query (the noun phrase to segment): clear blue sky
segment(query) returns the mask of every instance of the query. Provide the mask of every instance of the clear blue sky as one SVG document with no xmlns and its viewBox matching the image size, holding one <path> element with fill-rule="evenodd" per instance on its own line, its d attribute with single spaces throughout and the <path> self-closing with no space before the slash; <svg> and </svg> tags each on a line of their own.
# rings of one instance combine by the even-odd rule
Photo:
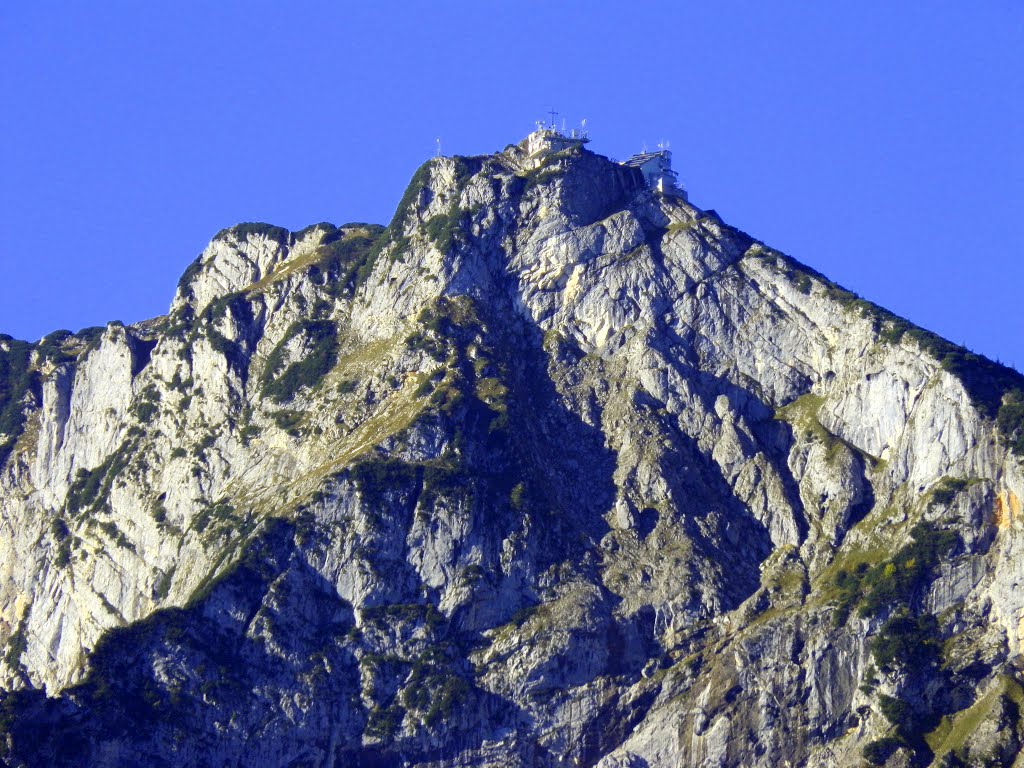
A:
<svg viewBox="0 0 1024 768">
<path fill-rule="evenodd" d="M 262 220 L 296 229 L 319 220 L 387 222 L 412 173 L 442 139 L 445 154 L 489 153 L 523 137 L 551 105 L 572 122 L 587 117 L 595 151 L 619 158 L 668 138 L 692 201 L 865 296 L 959 343 L 1024 369 L 1024 246 L 1024 3 L 1002 2 L 516 2 L 102 2 L 39 0 L 0 7 L 0 331 L 32 340 L 54 329 L 142 319 L 165 312 L 180 274 L 216 231 L 236 222 Z"/>
</svg>

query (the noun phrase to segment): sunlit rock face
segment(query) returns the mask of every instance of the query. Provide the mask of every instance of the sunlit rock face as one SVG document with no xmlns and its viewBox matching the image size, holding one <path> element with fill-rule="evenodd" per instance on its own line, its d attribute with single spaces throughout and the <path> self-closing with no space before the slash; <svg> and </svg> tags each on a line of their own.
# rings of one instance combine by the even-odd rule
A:
<svg viewBox="0 0 1024 768">
<path fill-rule="evenodd" d="M 185 273 L 168 315 L 142 324 L 51 335 L 36 345 L 0 338 L 0 735 L 0 752 L 8 765 L 598 766 L 621 768 L 691 765 L 1013 764 L 1022 743 L 1020 653 L 1024 620 L 1022 377 L 908 324 L 687 202 L 681 193 L 651 190 L 642 173 L 573 145 L 537 160 L 515 145 L 495 156 L 432 159 L 416 173 L 390 226 L 319 224 L 299 232 L 248 223 L 221 232 Z"/>
</svg>

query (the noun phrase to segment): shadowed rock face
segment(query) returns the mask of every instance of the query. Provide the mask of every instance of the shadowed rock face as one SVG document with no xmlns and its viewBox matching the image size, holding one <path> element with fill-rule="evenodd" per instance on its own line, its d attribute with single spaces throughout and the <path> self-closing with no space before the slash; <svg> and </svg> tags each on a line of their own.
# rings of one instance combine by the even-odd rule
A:
<svg viewBox="0 0 1024 768">
<path fill-rule="evenodd" d="M 583 150 L 567 150 L 528 170 L 515 147 L 493 157 L 432 159 L 417 172 L 390 226 L 321 224 L 296 233 L 252 223 L 222 231 L 185 273 L 168 315 L 145 323 L 54 335 L 35 345 L 0 339 L 0 683 L 0 752 L 9 765 L 593 766 L 928 764 L 1013 764 L 1024 736 L 1019 655 L 1024 604 L 1022 563 L 1021 376 L 907 324 L 690 204 L 645 190 L 640 173 Z"/>
</svg>

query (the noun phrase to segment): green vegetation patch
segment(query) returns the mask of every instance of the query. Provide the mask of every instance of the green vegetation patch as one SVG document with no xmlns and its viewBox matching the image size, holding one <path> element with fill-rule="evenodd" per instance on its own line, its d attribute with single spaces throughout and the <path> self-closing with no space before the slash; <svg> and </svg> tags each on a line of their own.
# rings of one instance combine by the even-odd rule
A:
<svg viewBox="0 0 1024 768">
<path fill-rule="evenodd" d="M 294 437 L 301 436 L 300 426 L 304 417 L 303 411 L 291 410 L 282 410 L 271 413 L 271 415 L 277 427 L 285 431 Z"/>
<path fill-rule="evenodd" d="M 262 236 L 281 243 L 288 244 L 291 238 L 290 232 L 282 227 L 262 222 L 243 222 L 222 230 L 215 235 L 214 239 L 222 239 L 228 234 L 232 234 L 239 240 L 248 238 L 252 236 Z"/>
<path fill-rule="evenodd" d="M 919 523 L 910 531 L 913 541 L 898 552 L 891 560 L 872 566 L 862 562 L 853 572 L 841 568 L 834 579 L 840 596 L 839 605 L 833 618 L 836 626 L 844 625 L 853 607 L 858 607 L 858 613 L 863 617 L 875 615 L 886 609 L 908 604 L 926 585 L 943 558 L 959 545 L 959 536 L 953 531 L 939 529 L 927 523 Z"/>
<path fill-rule="evenodd" d="M 863 562 L 853 571 L 842 569 L 835 576 L 835 585 L 839 593 L 839 605 L 833 617 L 836 626 L 844 625 L 853 607 L 861 617 L 888 615 L 868 644 L 874 664 L 865 675 L 865 684 L 861 689 L 868 695 L 874 692 L 876 684 L 875 668 L 887 674 L 898 673 L 906 678 L 908 688 L 914 691 L 914 681 L 931 680 L 942 675 L 943 634 L 938 619 L 930 613 L 915 613 L 914 606 L 926 589 L 942 561 L 950 556 L 961 543 L 955 531 L 943 529 L 929 523 L 919 522 L 911 530 L 912 541 L 887 560 L 873 565 Z M 881 694 L 878 701 L 880 712 L 894 726 L 891 734 L 866 746 L 862 754 L 870 764 L 881 765 L 898 749 L 906 748 L 922 759 L 931 752 L 923 736 L 938 723 L 942 707 L 926 698 L 907 699 Z M 950 500 L 966 485 L 951 481 L 936 488 Z"/>
<path fill-rule="evenodd" d="M 131 409 L 132 415 L 141 423 L 145 424 L 154 418 L 159 412 L 159 407 L 158 403 L 160 396 L 155 384 L 150 384 L 143 390 L 139 394 Z"/>
<path fill-rule="evenodd" d="M 72 540 L 71 542 L 70 531 L 65 520 L 59 517 L 55 517 L 51 522 L 50 527 L 50 533 L 53 540 L 56 545 L 56 554 L 54 558 L 54 564 L 58 567 L 66 567 L 70 562 Z"/>
<path fill-rule="evenodd" d="M 224 336 L 217 327 L 223 319 L 229 315 L 244 327 L 252 323 L 253 319 L 252 307 L 246 295 L 240 291 L 216 298 L 204 309 L 198 325 L 214 349 L 218 352 L 244 377 L 247 373 L 248 358 L 241 344 Z"/>
<path fill-rule="evenodd" d="M 666 228 L 666 233 L 670 235 L 682 232 L 687 232 L 693 230 L 698 226 L 696 220 L 686 220 L 684 221 L 676 221 L 669 224 Z"/>
<path fill-rule="evenodd" d="M 387 457 L 373 457 L 359 462 L 351 467 L 351 473 L 360 493 L 371 502 L 379 502 L 389 493 L 395 490 L 407 490 L 421 481 L 422 468 L 404 461 Z"/>
<path fill-rule="evenodd" d="M 958 494 L 981 480 L 976 478 L 970 479 L 947 477 L 943 477 L 935 486 L 931 491 L 928 506 L 929 510 L 938 507 L 946 507 L 956 498 Z"/>
<path fill-rule="evenodd" d="M 0 465 L 6 460 L 25 424 L 25 400 L 27 395 L 38 387 L 38 376 L 31 366 L 32 344 L 17 340 L 5 335 L 0 335 Z"/>
<path fill-rule="evenodd" d="M 472 689 L 471 684 L 453 669 L 450 644 L 444 642 L 434 642 L 413 659 L 406 660 L 391 656 L 365 655 L 360 664 L 370 664 L 378 669 L 389 668 L 391 674 L 404 679 L 393 701 L 387 706 L 380 706 L 371 710 L 367 730 L 368 734 L 385 740 L 393 738 L 400 723 L 408 717 L 411 725 L 417 720 L 428 728 L 451 719 L 456 708 L 465 703 Z"/>
<path fill-rule="evenodd" d="M 169 595 L 175 574 L 176 566 L 172 565 L 169 570 L 161 574 L 154 585 L 153 592 L 154 597 L 159 600 L 164 600 Z"/>
<path fill-rule="evenodd" d="M 1024 689 L 1018 681 L 1007 675 L 999 676 L 995 685 L 983 695 L 977 698 L 968 708 L 944 717 L 937 727 L 925 737 L 934 752 L 937 760 L 950 753 L 961 761 L 951 763 L 956 765 L 984 764 L 980 758 L 971 763 L 971 756 L 967 744 L 983 723 L 995 718 L 1000 718 L 1003 710 L 1015 711 L 1019 714 L 1024 705 Z"/>
<path fill-rule="evenodd" d="M 769 254 L 765 258 L 774 258 L 775 269 L 786 278 L 801 293 L 806 295 L 810 294 L 813 284 L 812 271 L 804 268 L 799 262 L 782 254 Z M 830 289 L 839 287 L 833 286 Z"/>
<path fill-rule="evenodd" d="M 369 711 L 365 732 L 368 737 L 379 739 L 386 742 L 392 740 L 397 733 L 404 716 L 404 709 L 395 701 L 387 707 L 373 709 Z"/>
<path fill-rule="evenodd" d="M 76 336 L 70 331 L 65 329 L 53 332 L 44 337 L 37 346 L 37 351 L 40 361 L 45 361 L 57 365 L 76 360 L 77 354 L 69 347 L 68 342 L 73 342 Z"/>
<path fill-rule="evenodd" d="M 162 493 L 153 501 L 150 507 L 150 512 L 153 519 L 158 525 L 163 526 L 166 522 L 168 510 L 165 505 L 166 497 L 166 493 Z"/>
<path fill-rule="evenodd" d="M 526 195 L 532 190 L 565 173 L 563 161 L 567 159 L 574 153 L 573 149 L 568 149 L 546 155 L 539 163 L 518 176 L 524 180 L 521 194 Z"/>
<path fill-rule="evenodd" d="M 879 459 L 866 453 L 856 446 L 831 432 L 821 423 L 818 414 L 826 401 L 824 397 L 812 393 L 808 393 L 799 397 L 788 404 L 776 410 L 775 418 L 789 423 L 792 427 L 796 436 L 798 432 L 806 440 L 814 440 L 822 444 L 826 451 L 824 458 L 829 465 L 834 465 L 848 454 L 855 454 L 873 467 Z"/>
<path fill-rule="evenodd" d="M 884 765 L 888 759 L 900 749 L 908 746 L 905 740 L 899 737 L 890 736 L 873 741 L 866 745 L 862 753 L 866 761 L 871 765 L 877 766 Z"/>
<path fill-rule="evenodd" d="M 192 523 L 192 528 L 199 533 L 204 533 L 212 522 L 216 522 L 225 524 L 231 521 L 235 515 L 235 509 L 233 505 L 229 503 L 223 498 L 212 504 L 207 506 L 197 514 Z"/>
<path fill-rule="evenodd" d="M 21 619 L 16 630 L 8 639 L 4 655 L 4 661 L 10 669 L 17 669 L 22 668 L 21 657 L 24 652 L 27 648 L 28 641 L 27 634 L 28 612 L 27 611 Z"/>
<path fill-rule="evenodd" d="M 1009 447 L 1016 455 L 1024 457 L 1024 388 L 1014 387 L 1004 393 L 997 415 L 997 426 L 1003 438 Z"/>
<path fill-rule="evenodd" d="M 102 530 L 105 535 L 118 546 L 131 551 L 135 551 L 135 547 L 121 530 L 117 526 L 113 521 L 104 521 L 97 524 L 101 531 Z"/>
<path fill-rule="evenodd" d="M 419 716 L 424 725 L 430 727 L 449 719 L 457 705 L 465 700 L 470 690 L 470 685 L 466 680 L 452 673 L 450 669 L 426 661 L 418 660 L 413 667 L 406 685 L 401 694 L 402 703 L 408 711 Z"/>
<path fill-rule="evenodd" d="M 479 399 L 496 411 L 503 413 L 507 412 L 506 396 L 508 392 L 508 388 L 499 377 L 488 377 L 477 380 L 476 393 Z"/>
<path fill-rule="evenodd" d="M 471 500 L 473 496 L 473 480 L 464 468 L 450 464 L 435 463 L 422 465 L 422 493 L 421 502 L 426 506 L 431 506 L 440 498 Z"/>
<path fill-rule="evenodd" d="M 897 667 L 912 668 L 917 675 L 939 665 L 942 648 L 938 623 L 935 617 L 930 614 L 915 616 L 900 608 L 880 629 L 871 643 L 871 651 L 875 662 L 880 670 L 887 673 Z"/>
<path fill-rule="evenodd" d="M 370 258 L 378 241 L 382 238 L 385 229 L 377 225 L 367 226 L 365 232 L 356 233 L 321 244 L 319 251 L 320 263 L 310 269 L 315 280 L 317 272 L 321 270 L 326 274 L 331 295 L 336 298 L 349 298 L 354 295 L 357 288 L 366 278 L 372 265 Z"/>
<path fill-rule="evenodd" d="M 130 439 L 124 442 L 99 465 L 91 470 L 79 469 L 68 491 L 65 503 L 65 510 L 68 515 L 75 516 L 94 511 L 107 504 L 112 484 L 128 466 L 133 451 L 136 446 L 134 441 Z"/>
<path fill-rule="evenodd" d="M 870 646 L 874 660 L 882 671 L 889 673 L 898 668 L 915 680 L 930 680 L 938 669 L 941 655 L 940 629 L 936 618 L 929 614 L 914 616 L 902 608 L 882 626 Z M 930 756 L 930 751 L 925 734 L 933 729 L 939 721 L 937 710 L 925 699 L 915 698 L 915 703 L 895 696 L 880 694 L 878 701 L 879 710 L 894 728 L 892 734 L 865 747 L 863 754 L 870 764 L 882 764 L 898 748 L 907 748 L 919 757 Z"/>
<path fill-rule="evenodd" d="M 202 270 L 202 255 L 195 258 L 186 268 L 179 279 L 178 288 L 184 298 L 191 299 L 194 295 L 191 284 Z"/>
<path fill-rule="evenodd" d="M 431 507 L 441 498 L 471 502 L 474 496 L 474 485 L 472 476 L 462 467 L 450 462 L 438 461 L 411 463 L 398 459 L 376 456 L 361 461 L 351 467 L 352 476 L 360 492 L 367 501 L 375 505 L 381 505 L 388 494 L 396 492 L 418 492 L 420 506 Z"/>
<path fill-rule="evenodd" d="M 810 392 L 799 397 L 776 411 L 775 418 L 788 422 L 804 431 L 807 437 L 816 439 L 831 446 L 839 440 L 820 423 L 818 414 L 825 401 L 824 397 Z"/>
<path fill-rule="evenodd" d="M 468 214 L 460 209 L 454 200 L 447 211 L 436 215 L 429 219 L 424 228 L 425 233 L 441 253 L 447 254 L 453 247 L 457 238 L 461 233 Z"/>
<path fill-rule="evenodd" d="M 331 320 L 304 320 L 293 324 L 280 342 L 269 355 L 263 377 L 262 390 L 264 396 L 280 403 L 289 402 L 301 388 L 316 386 L 337 362 L 339 343 L 337 327 Z M 285 359 L 289 346 L 299 343 L 306 350 L 300 359 L 286 366 Z"/>
</svg>

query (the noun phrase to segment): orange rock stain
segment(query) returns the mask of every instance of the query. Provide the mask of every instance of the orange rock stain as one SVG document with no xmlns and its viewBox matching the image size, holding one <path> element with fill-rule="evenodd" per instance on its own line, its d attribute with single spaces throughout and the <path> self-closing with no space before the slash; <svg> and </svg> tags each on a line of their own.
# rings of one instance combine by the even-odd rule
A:
<svg viewBox="0 0 1024 768">
<path fill-rule="evenodd" d="M 1006 529 L 1015 521 L 1020 519 L 1022 514 L 1022 507 L 1020 498 L 1011 491 L 1004 489 L 998 493 L 995 501 L 994 510 L 995 523 L 1000 530 Z"/>
</svg>

